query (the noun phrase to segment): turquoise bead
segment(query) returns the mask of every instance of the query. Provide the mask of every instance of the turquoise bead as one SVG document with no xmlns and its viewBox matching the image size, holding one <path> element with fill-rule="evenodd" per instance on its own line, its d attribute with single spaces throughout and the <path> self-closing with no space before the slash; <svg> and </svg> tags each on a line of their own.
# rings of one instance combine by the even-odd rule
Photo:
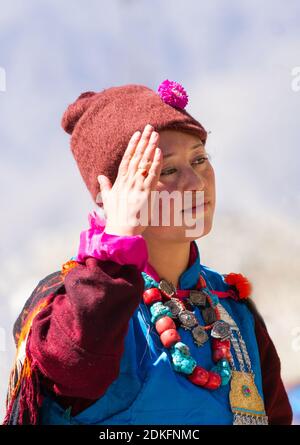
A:
<svg viewBox="0 0 300 445">
<path fill-rule="evenodd" d="M 231 378 L 232 373 L 228 360 L 224 359 L 222 359 L 218 361 L 218 363 L 210 370 L 217 373 L 220 375 L 222 382 L 221 381 L 221 386 L 227 385 L 229 382 Z"/>
<path fill-rule="evenodd" d="M 212 304 L 214 307 L 219 303 L 219 299 L 217 295 L 213 294 L 211 291 L 207 290 L 208 293 L 211 299 L 212 303 Z"/>
<path fill-rule="evenodd" d="M 211 294 L 211 297 L 213 306 L 215 306 L 219 303 L 219 299 L 217 295 Z"/>
<path fill-rule="evenodd" d="M 158 288 L 159 284 L 159 283 L 156 282 L 152 277 L 148 275 L 144 272 L 142 272 L 142 274 L 144 281 L 144 287 L 145 289 L 149 289 L 154 287 Z"/>
<path fill-rule="evenodd" d="M 209 296 L 210 297 L 212 302 L 212 306 L 214 307 L 219 303 L 219 299 L 217 295 L 214 294 L 206 287 L 204 290 Z"/>
<path fill-rule="evenodd" d="M 154 323 L 161 317 L 164 316 L 168 316 L 172 317 L 172 314 L 169 308 L 165 306 L 164 306 L 162 302 L 156 302 L 150 307 L 150 311 L 152 316 L 151 318 L 151 322 Z"/>
<path fill-rule="evenodd" d="M 180 372 L 187 374 L 191 374 L 195 368 L 197 364 L 195 360 L 190 356 L 185 355 L 181 353 L 178 349 L 173 350 L 173 352 L 171 352 L 172 360 L 175 371 Z"/>
<path fill-rule="evenodd" d="M 171 350 L 174 352 L 177 350 L 183 355 L 186 357 L 188 357 L 190 356 L 190 352 L 189 348 L 185 343 L 181 342 L 178 342 L 174 344 Z"/>
</svg>

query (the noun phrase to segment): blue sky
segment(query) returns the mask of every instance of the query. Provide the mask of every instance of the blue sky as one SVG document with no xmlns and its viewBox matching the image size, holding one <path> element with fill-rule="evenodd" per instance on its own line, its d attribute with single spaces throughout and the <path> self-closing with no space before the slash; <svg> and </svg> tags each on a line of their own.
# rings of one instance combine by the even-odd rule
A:
<svg viewBox="0 0 300 445">
<path fill-rule="evenodd" d="M 14 349 L 11 335 L 12 323 L 38 281 L 61 266 L 77 249 L 80 230 L 87 227 L 87 213 L 95 208 L 69 150 L 69 137 L 61 128 L 60 121 L 65 108 L 83 92 L 90 90 L 99 91 L 110 86 L 132 83 L 140 83 L 156 89 L 161 81 L 167 78 L 182 83 L 189 95 L 188 109 L 211 133 L 207 146 L 216 172 L 217 184 L 217 208 L 213 232 L 199 242 L 203 261 L 221 272 L 243 272 L 255 283 L 256 297 L 281 357 L 285 382 L 289 386 L 299 379 L 300 353 L 293 348 L 293 333 L 300 324 L 299 273 L 299 220 L 300 214 L 299 155 L 299 124 L 300 92 L 293 92 L 291 70 L 300 64 L 300 5 L 298 1 L 249 0 L 239 1 L 156 0 L 72 1 L 32 1 L 12 1 L 0 3 L 0 66 L 6 72 L 6 92 L 0 91 L 0 175 L 2 211 L 1 230 L 0 326 L 5 334 L 4 349 L 0 353 L 0 407 L 4 401 L 7 375 L 13 359 Z"/>
</svg>

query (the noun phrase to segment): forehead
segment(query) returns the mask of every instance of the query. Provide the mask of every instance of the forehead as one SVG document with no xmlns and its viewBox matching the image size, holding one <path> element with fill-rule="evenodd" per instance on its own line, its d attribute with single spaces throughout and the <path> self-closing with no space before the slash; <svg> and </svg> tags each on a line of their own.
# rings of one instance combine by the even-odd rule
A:
<svg viewBox="0 0 300 445">
<path fill-rule="evenodd" d="M 203 148 L 204 145 L 200 138 L 196 135 L 191 133 L 181 131 L 173 130 L 163 130 L 159 132 L 160 138 L 159 136 L 159 141 L 158 145 L 162 150 L 164 154 L 174 153 L 178 150 L 182 151 L 183 149 L 190 150 L 195 144 L 202 144 Z M 198 147 L 201 148 L 201 146 Z"/>
</svg>

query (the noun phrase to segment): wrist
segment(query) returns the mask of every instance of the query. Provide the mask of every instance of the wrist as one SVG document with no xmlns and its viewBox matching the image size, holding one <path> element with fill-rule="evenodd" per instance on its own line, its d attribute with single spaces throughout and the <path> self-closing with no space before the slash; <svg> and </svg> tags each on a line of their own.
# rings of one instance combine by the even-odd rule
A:
<svg viewBox="0 0 300 445">
<path fill-rule="evenodd" d="M 106 225 L 104 230 L 107 234 L 119 236 L 134 236 L 141 235 L 141 231 L 137 229 L 140 229 L 141 228 L 135 227 L 130 228 L 126 227 L 122 228 L 121 226 L 110 226 Z"/>
<path fill-rule="evenodd" d="M 83 261 L 88 257 L 93 257 L 104 261 L 109 260 L 114 261 L 120 264 L 133 264 L 142 272 L 147 263 L 148 257 L 147 245 L 144 238 L 136 231 L 134 227 L 130 228 L 110 225 L 105 226 L 105 221 L 99 219 L 97 215 L 89 215 L 90 228 L 81 232 L 80 237 L 80 241 L 77 258 L 79 262 Z"/>
</svg>

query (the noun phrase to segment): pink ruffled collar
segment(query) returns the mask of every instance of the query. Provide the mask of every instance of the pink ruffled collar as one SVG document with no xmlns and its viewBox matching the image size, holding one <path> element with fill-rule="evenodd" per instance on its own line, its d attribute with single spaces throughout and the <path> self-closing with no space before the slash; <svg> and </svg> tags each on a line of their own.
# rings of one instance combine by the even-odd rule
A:
<svg viewBox="0 0 300 445">
<path fill-rule="evenodd" d="M 76 260 L 82 262 L 89 256 L 102 260 L 111 260 L 121 264 L 132 264 L 137 266 L 139 270 L 145 272 L 158 282 L 160 278 L 154 267 L 148 261 L 148 252 L 146 240 L 141 235 L 133 236 L 122 236 L 107 234 L 105 231 L 106 220 L 94 211 L 88 214 L 89 229 L 81 232 L 80 237 L 80 243 Z M 183 273 L 180 278 L 180 282 L 185 286 L 195 279 L 195 275 L 200 270 L 200 261 L 198 248 L 194 240 L 191 244 L 188 268 Z"/>
</svg>

